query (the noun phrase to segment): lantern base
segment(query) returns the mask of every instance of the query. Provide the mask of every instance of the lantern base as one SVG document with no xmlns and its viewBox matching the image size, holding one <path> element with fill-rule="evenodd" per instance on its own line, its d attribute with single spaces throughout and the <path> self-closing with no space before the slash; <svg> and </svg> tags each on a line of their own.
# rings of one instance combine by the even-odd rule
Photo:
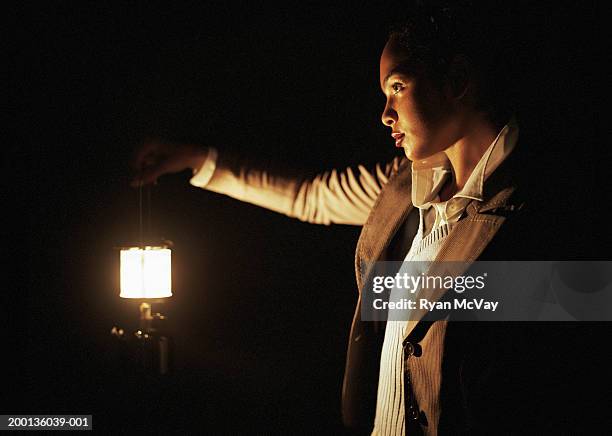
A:
<svg viewBox="0 0 612 436">
<path fill-rule="evenodd" d="M 121 370 L 132 370 L 137 373 L 164 375 L 171 373 L 173 368 L 173 341 L 166 331 L 166 317 L 160 313 L 152 313 L 152 300 L 142 301 L 139 307 L 140 316 L 138 329 L 130 335 L 125 335 L 125 329 L 116 326 L 111 329 L 111 335 L 115 338 Z"/>
</svg>

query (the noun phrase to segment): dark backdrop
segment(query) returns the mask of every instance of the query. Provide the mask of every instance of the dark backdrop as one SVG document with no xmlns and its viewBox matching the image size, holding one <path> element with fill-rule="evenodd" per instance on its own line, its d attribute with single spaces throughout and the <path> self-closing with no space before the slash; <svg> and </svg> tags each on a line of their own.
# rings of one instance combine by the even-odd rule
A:
<svg viewBox="0 0 612 436">
<path fill-rule="evenodd" d="M 15 387 L 6 391 L 2 409 L 10 412 L 93 413 L 96 428 L 140 430 L 165 429 L 286 430 L 340 430 L 339 402 L 346 344 L 356 295 L 352 257 L 360 229 L 346 226 L 313 226 L 189 186 L 187 173 L 163 177 L 152 192 L 152 235 L 173 240 L 173 298 L 165 307 L 176 339 L 176 372 L 165 380 L 144 382 L 114 367 L 110 329 L 114 324 L 133 329 L 138 306 L 118 298 L 118 245 L 136 241 L 138 229 L 137 191 L 129 187 L 131 150 L 148 134 L 201 143 L 312 171 L 385 160 L 398 153 L 379 118 L 385 101 L 378 86 L 378 60 L 389 24 L 402 17 L 402 3 L 366 6 L 279 5 L 274 7 L 193 3 L 174 6 L 119 2 L 110 6 L 77 3 L 16 10 L 10 13 L 16 44 L 10 47 L 12 78 L 19 139 L 7 146 L 6 170 L 25 162 L 10 182 L 27 211 L 27 284 L 20 307 L 26 310 L 9 344 L 16 346 Z M 597 129 L 595 78 L 597 30 L 591 9 L 514 5 L 513 11 L 523 104 L 519 112 L 525 131 L 539 132 L 534 158 L 542 159 L 542 182 L 566 210 L 559 220 L 569 223 L 578 209 L 596 215 L 590 201 L 578 203 L 592 186 L 603 151 L 590 138 Z M 560 256 L 585 255 L 570 245 Z M 585 231 L 576 231 L 573 245 L 585 240 Z M 576 178 L 589 181 L 577 190 Z"/>
</svg>

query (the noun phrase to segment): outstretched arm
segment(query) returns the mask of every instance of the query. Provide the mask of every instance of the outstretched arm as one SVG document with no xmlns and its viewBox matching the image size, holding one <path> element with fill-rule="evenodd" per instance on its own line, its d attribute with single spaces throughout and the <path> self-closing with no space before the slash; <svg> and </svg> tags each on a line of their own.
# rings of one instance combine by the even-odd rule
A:
<svg viewBox="0 0 612 436">
<path fill-rule="evenodd" d="M 361 165 L 354 169 L 349 167 L 341 171 L 335 169 L 310 177 L 288 172 L 282 169 L 258 166 L 245 159 L 224 154 L 217 155 L 214 150 L 206 161 L 190 182 L 194 185 L 272 210 L 306 222 L 318 224 L 342 224 L 363 225 L 367 218 L 378 196 L 391 174 L 398 169 L 400 158 L 395 159 L 385 165 L 376 165 L 372 171 Z"/>
<path fill-rule="evenodd" d="M 384 165 L 377 164 L 372 171 L 360 166 L 339 171 L 334 169 L 311 177 L 281 168 L 273 168 L 269 165 L 258 165 L 240 156 L 234 156 L 228 153 L 218 153 L 217 149 L 185 144 L 174 144 L 158 141 L 150 141 L 139 149 L 133 163 L 139 173 L 133 185 L 152 183 L 163 174 L 177 172 L 189 168 L 195 172 L 190 184 L 212 191 L 230 196 L 307 222 L 319 224 L 340 224 L 363 225 L 379 194 L 391 175 L 398 170 L 400 161 L 399 157 Z"/>
</svg>

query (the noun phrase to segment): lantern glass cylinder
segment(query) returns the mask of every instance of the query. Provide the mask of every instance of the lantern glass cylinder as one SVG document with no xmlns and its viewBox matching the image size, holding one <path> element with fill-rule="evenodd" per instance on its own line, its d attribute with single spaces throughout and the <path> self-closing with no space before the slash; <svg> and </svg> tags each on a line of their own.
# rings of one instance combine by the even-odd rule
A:
<svg viewBox="0 0 612 436">
<path fill-rule="evenodd" d="M 172 296 L 171 285 L 171 249 L 164 247 L 158 247 L 147 246 L 143 247 L 129 247 L 120 250 L 120 297 L 125 298 L 163 298 Z"/>
</svg>

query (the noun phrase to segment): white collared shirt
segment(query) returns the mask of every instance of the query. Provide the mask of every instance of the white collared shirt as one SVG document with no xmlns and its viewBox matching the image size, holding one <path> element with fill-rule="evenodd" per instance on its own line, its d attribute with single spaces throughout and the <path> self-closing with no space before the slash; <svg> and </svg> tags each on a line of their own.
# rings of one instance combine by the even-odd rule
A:
<svg viewBox="0 0 612 436">
<path fill-rule="evenodd" d="M 518 125 L 513 118 L 509 123 L 502 128 L 495 139 L 487 149 L 475 167 L 463 188 L 448 200 L 443 202 L 439 202 L 439 191 L 447 180 L 452 174 L 451 164 L 445 153 L 441 152 L 425 160 L 412 163 L 412 200 L 414 205 L 422 211 L 426 211 L 434 207 L 436 214 L 434 229 L 442 225 L 458 221 L 470 200 L 483 201 L 484 182 L 512 151 L 516 144 L 518 137 Z"/>
</svg>

